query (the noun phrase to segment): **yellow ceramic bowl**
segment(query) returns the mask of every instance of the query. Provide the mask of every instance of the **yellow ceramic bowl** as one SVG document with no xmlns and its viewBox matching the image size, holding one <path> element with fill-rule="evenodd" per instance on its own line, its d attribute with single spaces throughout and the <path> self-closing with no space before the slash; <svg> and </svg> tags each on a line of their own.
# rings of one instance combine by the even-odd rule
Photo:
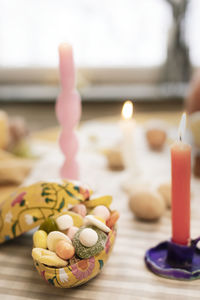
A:
<svg viewBox="0 0 200 300">
<path fill-rule="evenodd" d="M 83 284 L 87 282 L 99 274 L 103 267 L 106 263 L 112 251 L 113 246 L 115 241 L 116 233 L 116 229 L 109 231 L 108 237 L 105 248 L 97 256 L 91 257 L 87 259 L 83 259 L 71 265 L 61 268 L 50 267 L 40 263 L 38 261 L 34 261 L 34 264 L 38 272 L 43 279 L 47 282 L 54 286 L 61 288 L 69 288 L 78 286 Z"/>
</svg>

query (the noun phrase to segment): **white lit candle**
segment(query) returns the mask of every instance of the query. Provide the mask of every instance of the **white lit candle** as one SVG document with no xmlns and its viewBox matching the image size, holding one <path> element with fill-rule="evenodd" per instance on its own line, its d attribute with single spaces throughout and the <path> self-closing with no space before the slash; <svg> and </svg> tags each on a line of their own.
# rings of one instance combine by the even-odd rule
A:
<svg viewBox="0 0 200 300">
<path fill-rule="evenodd" d="M 136 163 L 135 153 L 134 140 L 134 131 L 136 126 L 136 122 L 133 118 L 133 103 L 129 100 L 127 100 L 124 104 L 123 106 L 121 116 L 122 114 L 122 119 L 120 122 L 120 127 L 122 131 L 123 140 L 122 142 L 122 146 L 123 158 L 126 169 L 132 174 L 135 174 L 136 168 L 137 170 Z"/>
</svg>

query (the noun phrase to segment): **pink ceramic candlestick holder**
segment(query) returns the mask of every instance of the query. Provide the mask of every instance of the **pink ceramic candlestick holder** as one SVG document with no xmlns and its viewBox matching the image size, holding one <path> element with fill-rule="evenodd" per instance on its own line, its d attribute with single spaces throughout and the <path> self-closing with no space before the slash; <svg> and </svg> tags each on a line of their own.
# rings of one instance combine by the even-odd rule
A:
<svg viewBox="0 0 200 300">
<path fill-rule="evenodd" d="M 56 105 L 56 112 L 57 118 L 61 126 L 61 132 L 59 140 L 60 147 L 65 157 L 65 160 L 60 172 L 62 178 L 72 179 L 77 180 L 79 176 L 79 170 L 78 165 L 76 161 L 76 156 L 78 149 L 78 143 L 77 138 L 75 132 L 75 128 L 78 123 L 80 119 L 81 113 L 81 101 L 80 96 L 75 89 L 75 70 L 73 56 L 73 51 L 71 46 L 67 44 L 62 44 L 59 48 L 59 66 L 61 86 L 61 92 L 57 100 Z"/>
</svg>

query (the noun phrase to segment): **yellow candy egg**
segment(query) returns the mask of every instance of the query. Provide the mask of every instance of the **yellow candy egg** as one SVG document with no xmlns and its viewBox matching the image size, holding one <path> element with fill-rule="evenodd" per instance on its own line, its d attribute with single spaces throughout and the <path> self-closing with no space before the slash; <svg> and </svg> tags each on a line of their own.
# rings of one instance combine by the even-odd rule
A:
<svg viewBox="0 0 200 300">
<path fill-rule="evenodd" d="M 34 244 L 35 247 L 40 248 L 46 249 L 47 247 L 47 234 L 46 232 L 42 230 L 39 230 L 35 232 L 33 236 L 33 240 Z"/>
</svg>

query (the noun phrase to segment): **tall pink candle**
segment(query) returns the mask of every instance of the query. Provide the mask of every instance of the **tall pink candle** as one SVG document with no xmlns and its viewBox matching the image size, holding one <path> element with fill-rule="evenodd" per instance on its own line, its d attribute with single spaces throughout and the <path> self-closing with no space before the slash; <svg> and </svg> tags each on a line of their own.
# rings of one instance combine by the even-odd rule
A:
<svg viewBox="0 0 200 300">
<path fill-rule="evenodd" d="M 81 101 L 80 97 L 78 93 L 75 89 L 75 70 L 73 56 L 73 51 L 71 45 L 65 44 L 61 44 L 59 48 L 59 65 L 61 88 L 61 92 L 57 100 L 56 105 L 56 112 L 57 118 L 61 126 L 61 132 L 59 140 L 60 147 L 65 157 L 65 160 L 60 172 L 62 178 L 72 179 L 76 180 L 79 176 L 79 170 L 78 165 L 76 160 L 76 156 L 78 149 L 78 143 L 77 138 L 75 132 L 75 128 L 78 123 L 80 119 L 81 113 Z"/>
<path fill-rule="evenodd" d="M 190 242 L 190 190 L 191 168 L 191 147 L 187 144 L 182 141 L 182 134 L 180 131 L 180 140 L 174 143 L 171 148 L 171 155 L 172 177 L 172 241 L 177 244 L 186 245 Z M 185 116 L 183 116 L 182 121 L 183 127 L 185 127 Z"/>
</svg>

